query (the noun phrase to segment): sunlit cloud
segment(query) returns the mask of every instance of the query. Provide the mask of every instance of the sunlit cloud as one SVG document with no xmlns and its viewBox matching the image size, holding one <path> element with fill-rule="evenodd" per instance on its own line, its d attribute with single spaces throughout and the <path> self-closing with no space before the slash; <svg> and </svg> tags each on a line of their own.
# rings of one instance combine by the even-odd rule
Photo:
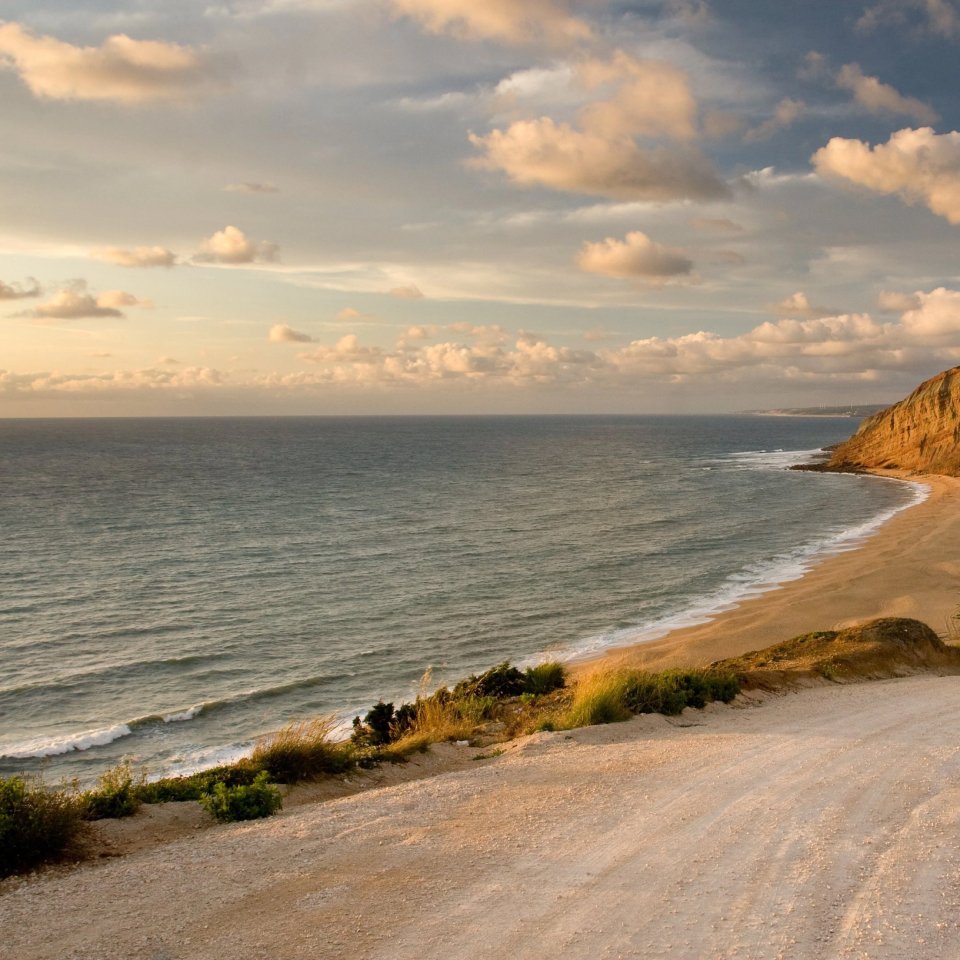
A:
<svg viewBox="0 0 960 960">
<path fill-rule="evenodd" d="M 205 54 L 193 48 L 165 42 L 136 40 L 122 34 L 109 37 L 99 47 L 78 47 L 49 36 L 38 36 L 16 22 L 0 22 L 0 68 L 16 71 L 24 83 L 36 97 L 63 100 L 96 100 L 132 104 L 182 100 L 218 89 L 223 84 L 220 72 Z"/>
<path fill-rule="evenodd" d="M 744 139 L 749 142 L 753 142 L 768 139 L 779 132 L 788 128 L 793 125 L 806 109 L 806 104 L 802 101 L 788 98 L 784 98 L 778 104 L 772 116 L 760 125 L 750 130 L 744 135 Z"/>
<path fill-rule="evenodd" d="M 294 329 L 286 324 L 276 324 L 270 328 L 268 338 L 270 342 L 281 343 L 285 342 L 290 343 L 306 343 L 313 342 L 314 338 L 309 334 Z"/>
<path fill-rule="evenodd" d="M 852 92 L 856 101 L 872 113 L 888 113 L 908 116 L 922 124 L 931 125 L 939 119 L 938 113 L 918 99 L 900 94 L 894 87 L 881 82 L 878 78 L 864 75 L 859 65 L 852 63 L 843 66 L 837 75 L 837 86 Z"/>
<path fill-rule="evenodd" d="M 85 283 L 79 281 L 59 291 L 48 301 L 38 305 L 25 315 L 40 323 L 61 320 L 72 320 L 86 318 L 124 317 L 123 309 L 132 306 L 148 307 L 152 305 L 149 300 L 141 299 L 125 291 L 119 290 L 111 290 L 98 294 L 87 292 Z"/>
<path fill-rule="evenodd" d="M 432 33 L 447 33 L 462 39 L 479 40 L 490 39 L 515 44 L 545 44 L 553 46 L 564 46 L 590 37 L 591 31 L 585 22 L 569 14 L 564 0 L 523 0 L 522 4 L 513 0 L 401 0 L 393 0 L 394 9 L 400 14 L 414 18 Z"/>
<path fill-rule="evenodd" d="M 812 163 L 821 176 L 858 185 L 878 193 L 897 196 L 909 203 L 921 203 L 953 224 L 960 224 L 960 133 L 954 132 L 938 135 L 929 127 L 915 129 L 904 129 L 892 134 L 887 143 L 873 147 L 859 140 L 836 137 L 812 156 Z"/>
<path fill-rule="evenodd" d="M 420 289 L 414 284 L 409 285 L 394 287 L 387 292 L 391 297 L 409 300 L 423 299 L 424 295 Z"/>
<path fill-rule="evenodd" d="M 879 311 L 886 313 L 902 313 L 918 309 L 921 305 L 921 298 L 916 294 L 909 294 L 893 291 L 881 291 L 877 298 L 877 307 Z"/>
<path fill-rule="evenodd" d="M 27 286 L 17 282 L 10 284 L 0 281 L 0 301 L 11 301 L 38 297 L 42 295 L 42 291 L 37 280 L 28 277 Z"/>
<path fill-rule="evenodd" d="M 201 251 L 192 258 L 198 262 L 229 264 L 250 264 L 256 262 L 271 262 L 277 258 L 279 249 L 276 244 L 269 242 L 257 242 L 250 240 L 242 230 L 235 226 L 229 225 L 222 230 L 218 231 L 204 241 Z"/>
<path fill-rule="evenodd" d="M 910 14 L 918 17 L 920 27 L 929 32 L 947 38 L 952 38 L 960 35 L 960 16 L 950 0 L 883 0 L 866 8 L 856 24 L 858 29 L 868 31 L 884 26 L 902 27 L 911 23 Z"/>
<path fill-rule="evenodd" d="M 834 309 L 811 304 L 805 293 L 798 291 L 781 301 L 770 306 L 771 312 L 783 317 L 820 318 L 839 313 Z"/>
<path fill-rule="evenodd" d="M 586 242 L 577 257 L 577 263 L 581 270 L 616 278 L 636 280 L 643 282 L 660 282 L 681 277 L 688 277 L 693 270 L 693 263 L 682 250 L 665 246 L 654 241 L 641 231 L 631 231 L 622 241 L 614 238 L 607 238 L 600 242 Z"/>
<path fill-rule="evenodd" d="M 177 254 L 161 246 L 144 246 L 131 249 L 119 248 L 115 247 L 102 249 L 94 252 L 94 256 L 102 261 L 125 267 L 173 267 L 177 262 Z"/>
</svg>

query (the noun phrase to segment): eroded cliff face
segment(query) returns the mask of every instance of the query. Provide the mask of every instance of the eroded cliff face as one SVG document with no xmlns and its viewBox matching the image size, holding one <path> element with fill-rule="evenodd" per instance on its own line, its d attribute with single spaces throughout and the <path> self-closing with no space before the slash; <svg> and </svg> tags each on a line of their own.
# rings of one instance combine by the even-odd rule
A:
<svg viewBox="0 0 960 960">
<path fill-rule="evenodd" d="M 928 473 L 960 475 L 960 367 L 954 367 L 926 381 L 904 400 L 864 420 L 855 435 L 835 449 L 828 463 L 828 469 L 902 469 Z"/>
</svg>

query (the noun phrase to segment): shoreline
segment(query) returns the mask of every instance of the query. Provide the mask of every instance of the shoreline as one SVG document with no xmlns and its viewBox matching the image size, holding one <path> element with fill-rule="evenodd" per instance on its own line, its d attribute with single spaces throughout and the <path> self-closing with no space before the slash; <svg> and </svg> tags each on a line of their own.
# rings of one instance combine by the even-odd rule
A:
<svg viewBox="0 0 960 960">
<path fill-rule="evenodd" d="M 811 631 L 840 629 L 868 619 L 891 616 L 917 618 L 942 635 L 960 606 L 960 562 L 948 558 L 960 555 L 960 477 L 871 470 L 871 476 L 923 484 L 930 491 L 926 498 L 901 510 L 852 550 L 826 556 L 800 577 L 774 586 L 760 594 L 743 600 L 698 625 L 679 627 L 658 638 L 619 645 L 570 661 L 570 667 L 577 675 L 601 668 L 627 666 L 656 670 L 680 666 L 704 666 L 711 662 L 766 647 Z"/>
</svg>

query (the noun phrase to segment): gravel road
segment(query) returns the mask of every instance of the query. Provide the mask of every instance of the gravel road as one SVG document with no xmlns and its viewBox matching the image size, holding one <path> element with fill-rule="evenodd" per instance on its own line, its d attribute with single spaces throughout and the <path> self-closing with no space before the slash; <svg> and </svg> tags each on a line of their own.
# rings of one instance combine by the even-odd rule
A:
<svg viewBox="0 0 960 960">
<path fill-rule="evenodd" d="M 534 736 L 469 769 L 289 811 L 271 820 L 209 829 L 192 838 L 16 885 L 0 896 L 0 955 L 6 960 L 286 960 L 292 958 L 427 960 L 658 958 L 845 958 L 950 960 L 960 953 L 960 677 L 919 677 L 851 686 L 825 686 L 767 700 L 687 712 L 675 721 L 652 716 L 608 727 Z"/>
</svg>

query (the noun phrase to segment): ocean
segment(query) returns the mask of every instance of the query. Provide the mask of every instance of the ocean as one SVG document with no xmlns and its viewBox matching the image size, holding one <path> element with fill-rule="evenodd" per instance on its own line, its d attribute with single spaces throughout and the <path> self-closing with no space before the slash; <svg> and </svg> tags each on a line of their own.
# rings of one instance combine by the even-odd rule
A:
<svg viewBox="0 0 960 960">
<path fill-rule="evenodd" d="M 427 667 L 437 685 L 508 659 L 520 664 L 582 656 L 697 622 L 806 571 L 821 558 L 859 544 L 886 519 L 923 496 L 922 487 L 877 478 L 790 472 L 784 468 L 849 435 L 857 424 L 849 419 L 731 416 L 568 417 L 116 419 L 0 420 L 0 776 L 22 771 L 88 782 L 125 757 L 155 776 L 205 767 L 247 752 L 257 737 L 294 720 L 335 713 L 344 722 L 379 699 L 412 699 Z"/>
</svg>

